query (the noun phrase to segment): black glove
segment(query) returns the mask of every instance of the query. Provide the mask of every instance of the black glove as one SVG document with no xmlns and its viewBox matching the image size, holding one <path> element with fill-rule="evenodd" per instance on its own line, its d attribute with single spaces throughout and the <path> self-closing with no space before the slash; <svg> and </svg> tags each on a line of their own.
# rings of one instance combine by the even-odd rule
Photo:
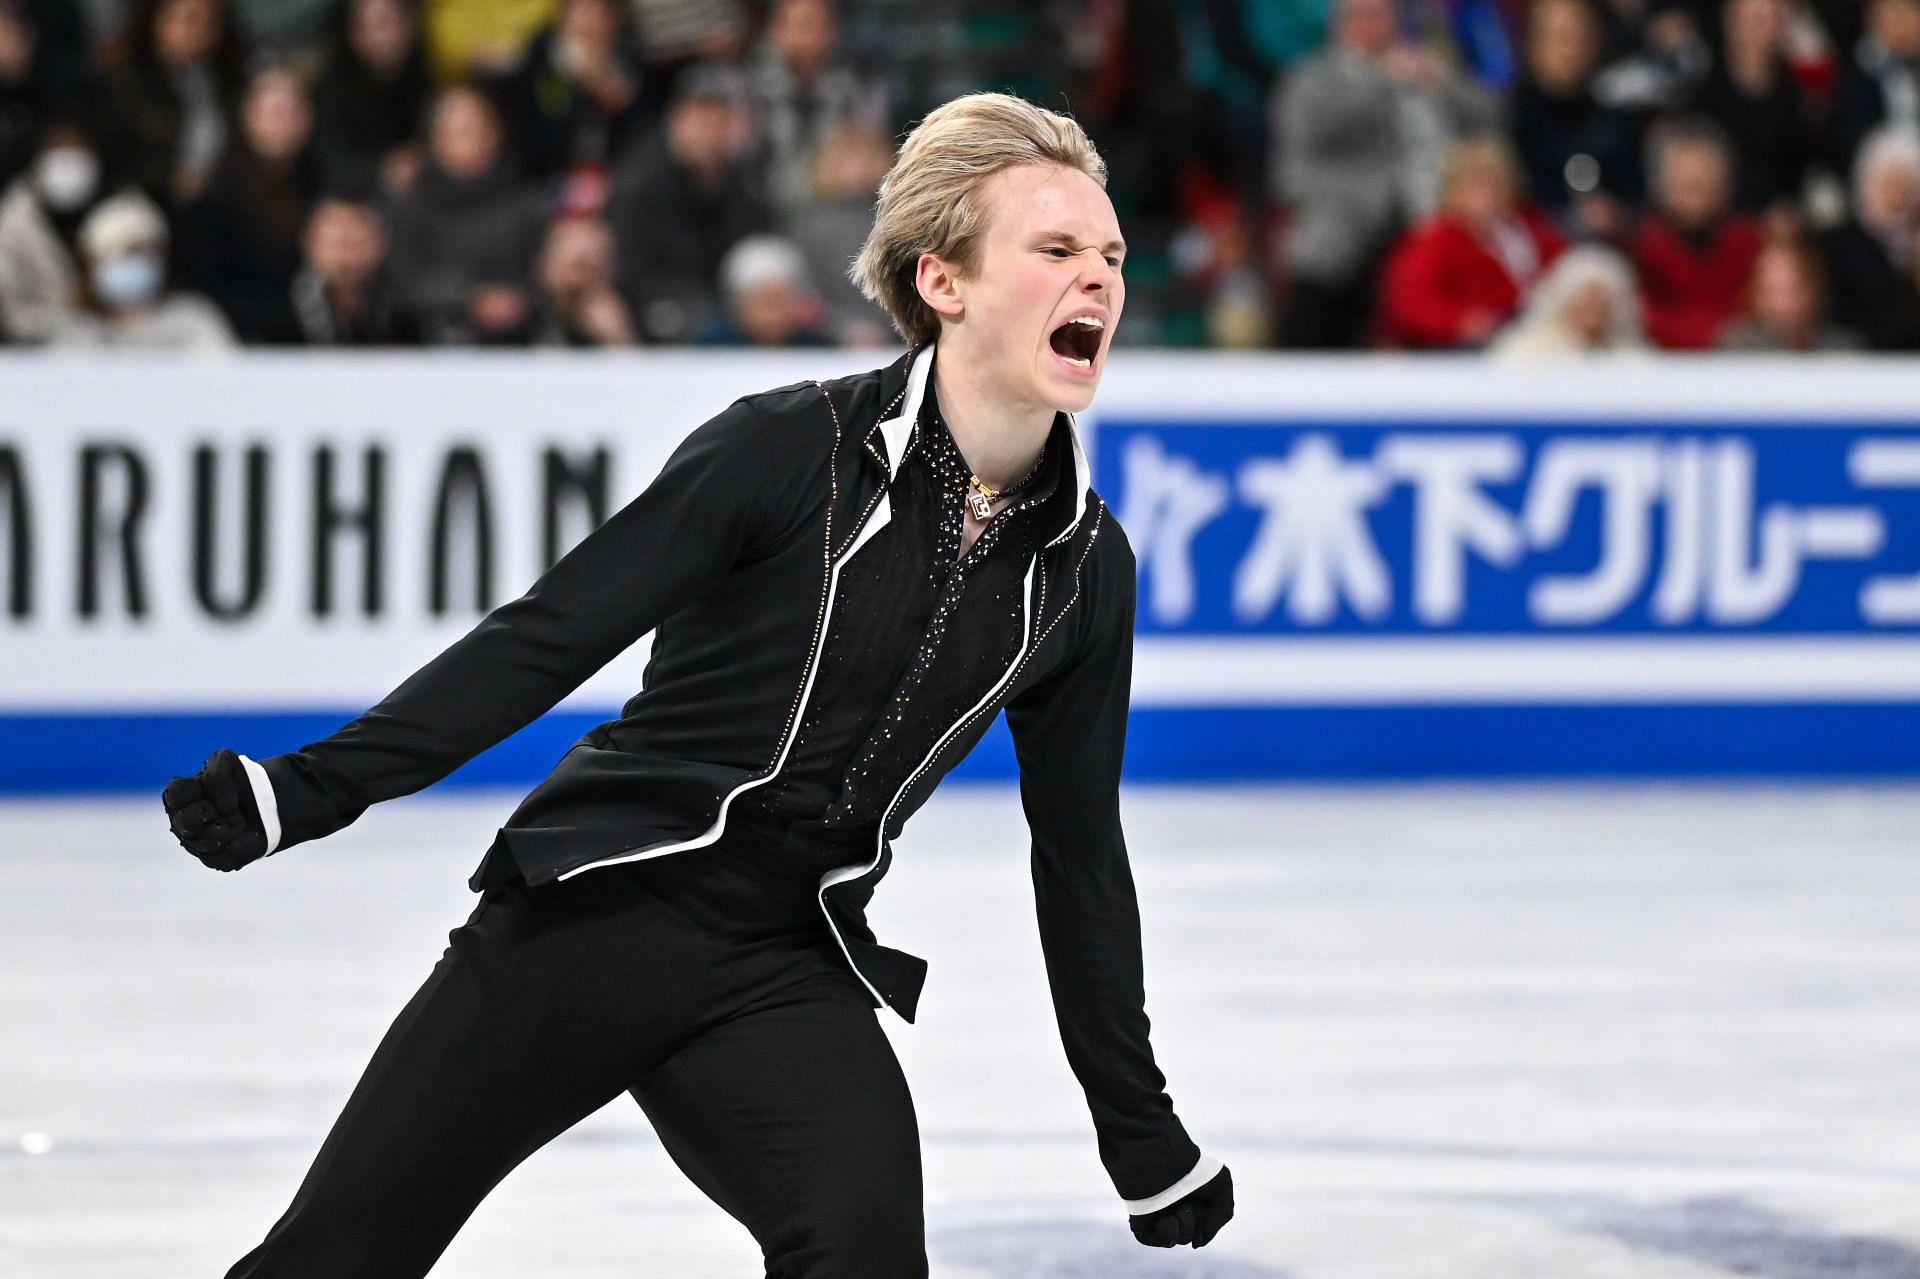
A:
<svg viewBox="0 0 1920 1279">
<path fill-rule="evenodd" d="M 162 794 L 172 831 L 183 847 L 209 867 L 230 872 L 264 856 L 268 850 L 264 824 L 242 762 L 234 750 L 221 749 L 209 757 L 196 777 L 173 777 Z"/>
<path fill-rule="evenodd" d="M 1164 1208 L 1152 1213 L 1129 1216 L 1130 1226 L 1137 1241 L 1148 1246 L 1167 1248 L 1189 1243 L 1195 1248 L 1204 1247 L 1233 1216 L 1233 1195 L 1230 1171 L 1226 1167 L 1203 1185 Z"/>
</svg>

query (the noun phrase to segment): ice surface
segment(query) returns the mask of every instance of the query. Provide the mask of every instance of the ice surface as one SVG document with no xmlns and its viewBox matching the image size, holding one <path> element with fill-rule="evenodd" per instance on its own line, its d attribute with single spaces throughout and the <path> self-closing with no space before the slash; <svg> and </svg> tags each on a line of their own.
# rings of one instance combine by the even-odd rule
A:
<svg viewBox="0 0 1920 1279">
<path fill-rule="evenodd" d="M 1241 1215 L 1205 1252 L 1156 1253 L 1133 1244 L 1094 1153 L 1090 1126 L 1057 1044 L 1041 975 L 1017 799 L 999 788 L 944 793 L 914 822 L 872 913 L 882 936 L 933 961 L 919 1026 L 889 1025 L 915 1090 L 925 1141 L 934 1273 L 944 1279 L 1604 1279 L 1920 1279 L 1920 791 L 1892 789 L 1357 788 L 1332 790 L 1134 790 L 1126 809 L 1148 932 L 1148 991 L 1158 1053 L 1185 1122 L 1235 1172 Z M 278 1215 L 378 1037 L 470 908 L 463 880 L 514 796 L 468 793 L 376 809 L 351 831 L 232 876 L 209 873 L 171 845 L 156 801 L 0 804 L 0 1275 L 21 1279 L 145 1279 L 219 1275 Z M 742 1278 L 759 1272 L 752 1242 L 675 1172 L 632 1105 L 617 1103 L 538 1154 L 484 1204 L 435 1276 Z"/>
</svg>

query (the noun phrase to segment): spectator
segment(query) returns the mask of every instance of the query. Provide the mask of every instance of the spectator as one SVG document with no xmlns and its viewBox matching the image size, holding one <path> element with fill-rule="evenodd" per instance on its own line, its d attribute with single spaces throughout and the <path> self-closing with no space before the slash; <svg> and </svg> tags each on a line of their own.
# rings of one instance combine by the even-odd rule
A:
<svg viewBox="0 0 1920 1279">
<path fill-rule="evenodd" d="M 1600 103 L 1593 94 L 1602 48 L 1602 26 L 1591 0 L 1536 0 L 1528 11 L 1522 75 L 1511 106 L 1512 134 L 1532 199 L 1572 233 L 1613 238 L 1625 233 L 1628 209 L 1643 198 L 1640 124 L 1631 114 Z"/>
<path fill-rule="evenodd" d="M 1794 220 L 1813 151 L 1811 112 L 1784 55 L 1788 19 L 1781 0 L 1724 0 L 1720 57 L 1691 98 L 1691 110 L 1714 120 L 1728 132 L 1733 149 L 1735 178 L 1734 206 L 1753 214 L 1768 213 Z"/>
<path fill-rule="evenodd" d="M 137 0 L 129 18 L 124 56 L 112 74 L 110 87 L 112 131 L 110 138 L 113 168 L 127 174 L 164 208 L 178 207 L 199 195 L 226 147 L 235 107 L 244 86 L 246 50 L 224 0 Z"/>
<path fill-rule="evenodd" d="M 127 192 L 104 199 L 83 221 L 79 238 L 86 270 L 83 292 L 86 306 L 61 319 L 51 336 L 51 346 L 73 348 L 116 348 L 193 353 L 223 351 L 234 345 L 233 334 L 216 306 L 202 296 L 166 290 L 167 228 L 160 210 L 143 194 Z"/>
<path fill-rule="evenodd" d="M 1649 349 L 1639 318 L 1640 307 L 1631 266 L 1618 252 L 1600 245 L 1579 245 L 1559 256 L 1534 288 L 1520 317 L 1500 334 L 1491 347 L 1492 356 L 1505 360 L 1547 359 L 1586 355 L 1643 352 Z"/>
<path fill-rule="evenodd" d="M 1815 251 L 1802 239 L 1780 238 L 1768 242 L 1761 250 L 1751 274 L 1745 314 L 1726 331 L 1720 344 L 1724 350 L 1752 352 L 1799 352 L 1859 350 L 1859 336 L 1828 322 L 1828 297 L 1823 268 Z"/>
<path fill-rule="evenodd" d="M 614 238 L 604 222 L 591 218 L 563 218 L 551 224 L 536 272 L 539 296 L 532 338 L 536 345 L 584 348 L 634 346 L 639 339 L 625 302 L 611 282 L 616 278 Z"/>
<path fill-rule="evenodd" d="M 427 160 L 416 183 L 393 207 L 391 219 L 392 260 L 402 301 L 417 316 L 429 344 L 524 341 L 531 316 L 526 285 L 544 219 L 539 202 L 517 184 L 503 156 L 501 129 L 490 100 L 476 88 L 464 86 L 444 90 L 433 107 Z"/>
<path fill-rule="evenodd" d="M 727 344 L 772 347 L 817 346 L 829 344 L 832 339 L 825 322 L 825 308 L 806 276 L 804 258 L 790 240 L 774 235 L 751 235 L 730 249 L 720 268 L 727 310 L 723 321 L 710 333 L 710 341 Z"/>
<path fill-rule="evenodd" d="M 647 140 L 621 165 L 608 206 L 608 220 L 616 235 L 622 292 L 629 301 L 643 337 L 651 342 L 684 342 L 712 327 L 720 313 L 718 271 L 725 253 L 745 236 L 771 228 L 767 205 L 745 159 L 747 122 L 737 81 L 726 68 L 704 67 L 685 73 L 661 134 Z"/>
<path fill-rule="evenodd" d="M 312 94 L 317 122 L 314 150 L 321 183 L 330 192 L 347 192 L 363 198 L 381 190 L 394 195 L 405 190 L 418 172 L 421 156 L 417 141 L 433 91 L 422 40 L 418 0 L 345 0 L 337 9 L 324 68 Z"/>
<path fill-rule="evenodd" d="M 1695 120 L 1678 122 L 1655 136 L 1650 163 L 1656 208 L 1643 221 L 1631 244 L 1650 334 L 1658 345 L 1669 349 L 1702 350 L 1716 346 L 1725 326 L 1743 308 L 1752 267 L 1761 245 L 1761 233 L 1754 219 L 1729 211 L 1733 181 L 1731 150 L 1723 132 L 1710 122 Z"/>
<path fill-rule="evenodd" d="M 840 343 L 859 346 L 878 345 L 888 341 L 893 329 L 884 312 L 858 290 L 848 272 L 871 227 L 878 186 L 893 161 L 893 147 L 887 136 L 876 128 L 849 121 L 824 140 L 816 155 L 811 198 L 798 208 L 789 222 L 791 234 L 806 260 L 809 278 L 819 282 L 830 325 Z"/>
<path fill-rule="evenodd" d="M 1481 347 L 1510 319 L 1545 267 L 1566 248 L 1563 238 L 1538 211 L 1518 206 L 1518 168 L 1504 141 L 1490 137 L 1459 142 L 1448 155 L 1443 176 L 1442 206 L 1437 215 L 1408 232 L 1391 251 L 1383 271 L 1381 333 L 1392 344 L 1420 348 Z"/>
<path fill-rule="evenodd" d="M 1277 193 L 1292 209 L 1285 254 L 1292 280 L 1293 302 L 1285 322 L 1284 340 L 1293 346 L 1340 347 L 1355 343 L 1372 297 L 1372 265 L 1403 223 L 1430 211 L 1440 152 L 1451 138 L 1491 126 L 1498 112 L 1489 94 L 1400 37 L 1393 0 L 1340 0 L 1333 49 L 1303 64 L 1284 84 L 1277 100 Z"/>
<path fill-rule="evenodd" d="M 488 89 L 498 105 L 525 177 L 546 178 L 584 167 L 602 168 L 623 149 L 627 140 L 651 124 L 659 112 L 658 76 L 644 75 L 627 37 L 621 0 L 562 0 L 555 22 L 532 39 L 511 71 L 489 82 Z"/>
<path fill-rule="evenodd" d="M 1920 314 L 1916 314 L 1913 281 L 1916 269 L 1915 237 L 1920 234 L 1920 133 L 1884 126 L 1863 141 L 1855 164 L 1853 211 L 1848 220 L 1828 233 L 1824 245 L 1832 276 L 1835 320 L 1861 334 L 1868 346 L 1880 350 L 1920 350 Z"/>
<path fill-rule="evenodd" d="M 271 344 L 334 347 L 413 346 L 421 341 L 418 326 L 395 294 L 386 263 L 386 235 L 372 205 L 343 197 L 326 197 L 317 202 L 307 220 L 302 239 L 303 261 L 291 284 L 282 326 L 267 336 Z"/>
<path fill-rule="evenodd" d="M 270 67 L 253 78 L 243 103 L 239 131 L 201 195 L 183 208 L 177 220 L 177 261 L 185 284 L 218 304 L 243 342 L 261 342 L 272 332 L 285 330 L 290 287 L 301 262 L 301 231 L 317 188 L 309 146 L 313 112 L 303 85 L 290 71 Z"/>
<path fill-rule="evenodd" d="M 74 121 L 51 122 L 28 172 L 14 181 L 0 197 L 0 332 L 13 342 L 41 344 L 50 338 L 59 321 L 78 305 L 80 288 L 78 233 L 83 219 L 99 200 L 104 185 L 99 154 L 86 133 Z"/>
<path fill-rule="evenodd" d="M 1852 63 L 1842 80 L 1836 116 L 1840 162 L 1851 167 L 1866 135 L 1883 125 L 1920 130 L 1920 0 L 1869 0 L 1867 34 L 1858 46 Z"/>
<path fill-rule="evenodd" d="M 69 0 L 0 0 L 0 190 L 16 179 L 38 151 L 40 133 L 50 116 L 71 105 L 81 93 L 90 75 L 88 35 L 84 14 Z"/>
<path fill-rule="evenodd" d="M 776 0 L 768 19 L 765 36 L 754 55 L 749 70 L 756 131 L 771 198 L 782 215 L 790 219 L 812 198 L 816 156 L 824 140 L 847 123 L 885 128 L 887 106 L 880 91 L 837 60 L 837 16 L 831 0 Z"/>
</svg>

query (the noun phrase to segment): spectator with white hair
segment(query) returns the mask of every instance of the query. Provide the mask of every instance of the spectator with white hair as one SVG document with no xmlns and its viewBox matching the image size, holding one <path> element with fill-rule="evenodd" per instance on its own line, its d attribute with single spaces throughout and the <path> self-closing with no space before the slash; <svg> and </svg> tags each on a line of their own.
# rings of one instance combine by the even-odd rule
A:
<svg viewBox="0 0 1920 1279">
<path fill-rule="evenodd" d="M 711 333 L 711 341 L 725 344 L 786 347 L 831 345 L 833 339 L 826 323 L 826 308 L 808 278 L 804 258 L 793 241 L 778 235 L 750 235 L 730 250 L 720 268 L 726 309 L 722 323 Z"/>
<path fill-rule="evenodd" d="M 160 210 L 143 195 L 129 191 L 103 200 L 83 222 L 79 238 L 86 269 L 83 293 L 87 306 L 56 324 L 50 345 L 71 348 L 114 348 L 191 353 L 219 352 L 234 346 L 234 335 L 217 307 L 203 296 L 167 290 L 168 229 Z"/>
<path fill-rule="evenodd" d="M 1916 237 L 1920 235 L 1920 131 L 1885 126 L 1864 139 L 1853 170 L 1854 197 L 1849 218 L 1826 234 L 1823 246 L 1830 271 L 1835 321 L 1857 331 L 1871 348 L 1881 350 L 1920 350 L 1920 305 L 1916 305 L 1914 277 L 1920 254 L 1916 252 Z"/>
<path fill-rule="evenodd" d="M 1640 320 L 1640 306 L 1631 265 L 1620 253 L 1599 244 L 1575 246 L 1558 259 L 1540 280 L 1520 316 L 1498 336 L 1489 351 L 1501 360 L 1525 360 L 1642 352 L 1650 350 Z"/>
</svg>

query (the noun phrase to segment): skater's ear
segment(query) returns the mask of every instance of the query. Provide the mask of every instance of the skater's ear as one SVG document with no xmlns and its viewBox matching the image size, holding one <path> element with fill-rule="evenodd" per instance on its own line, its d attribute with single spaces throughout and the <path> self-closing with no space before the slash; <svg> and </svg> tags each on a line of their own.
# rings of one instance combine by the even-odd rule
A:
<svg viewBox="0 0 1920 1279">
<path fill-rule="evenodd" d="M 950 261 L 935 253 L 926 252 L 921 254 L 917 262 L 915 282 L 917 291 L 925 304 L 939 315 L 951 319 L 959 319 L 964 312 L 965 305 L 962 293 L 962 276 L 958 264 Z"/>
</svg>

